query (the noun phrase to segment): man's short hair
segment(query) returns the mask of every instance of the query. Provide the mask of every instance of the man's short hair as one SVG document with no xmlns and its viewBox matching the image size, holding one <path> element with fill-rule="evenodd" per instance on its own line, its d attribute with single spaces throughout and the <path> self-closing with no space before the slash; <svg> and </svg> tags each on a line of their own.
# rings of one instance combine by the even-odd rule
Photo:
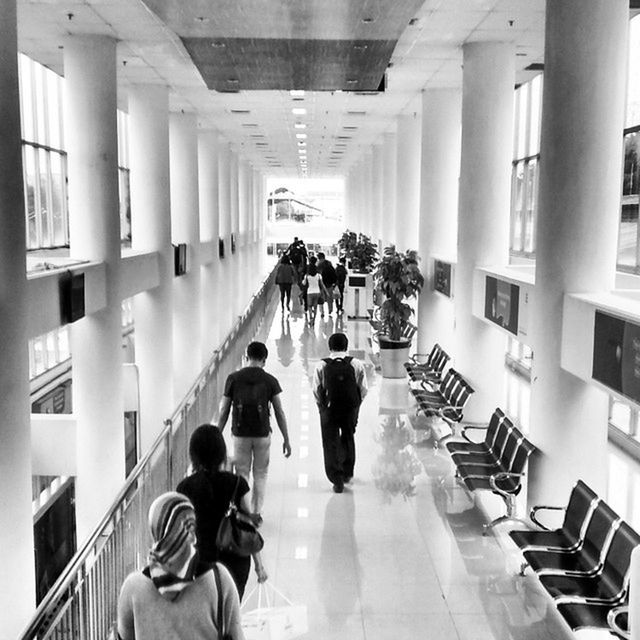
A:
<svg viewBox="0 0 640 640">
<path fill-rule="evenodd" d="M 322 252 L 318 252 L 317 255 L 318 259 L 321 260 L 325 259 L 325 254 Z"/>
<path fill-rule="evenodd" d="M 250 343 L 247 347 L 246 352 L 247 358 L 251 360 L 262 361 L 266 361 L 268 354 L 268 349 L 264 343 L 255 341 Z"/>
<path fill-rule="evenodd" d="M 328 346 L 331 351 L 340 352 L 347 351 L 348 347 L 348 340 L 347 336 L 343 333 L 334 333 L 329 337 L 328 342 Z"/>
</svg>

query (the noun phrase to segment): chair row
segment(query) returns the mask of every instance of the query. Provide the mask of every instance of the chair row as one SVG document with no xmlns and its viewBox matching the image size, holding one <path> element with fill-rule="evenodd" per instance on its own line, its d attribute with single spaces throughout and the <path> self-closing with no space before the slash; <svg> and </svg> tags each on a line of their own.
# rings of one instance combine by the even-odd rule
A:
<svg viewBox="0 0 640 640">
<path fill-rule="evenodd" d="M 411 387 L 411 392 L 417 402 L 418 410 L 428 417 L 438 416 L 450 424 L 460 422 L 463 416 L 463 409 L 467 401 L 474 390 L 468 382 L 454 368 L 450 368 L 437 385 L 424 379 L 419 381 L 419 385 Z"/>
<path fill-rule="evenodd" d="M 418 382 L 425 380 L 434 383 L 440 383 L 443 371 L 450 357 L 441 347 L 437 342 L 429 354 L 423 354 L 417 353 L 412 355 L 409 361 L 404 364 L 410 379 Z"/>
<path fill-rule="evenodd" d="M 499 495 L 505 503 L 507 512 L 484 527 L 486 531 L 501 522 L 515 519 L 515 498 L 521 491 L 525 465 L 535 448 L 505 414 L 500 408 L 496 408 L 487 426 L 468 425 L 463 428 L 461 434 L 465 442 L 451 441 L 445 444 L 456 467 L 456 474 L 470 491 L 487 490 Z M 471 440 L 467 434 L 469 430 L 485 430 L 485 439 L 479 443 Z"/>
<path fill-rule="evenodd" d="M 633 549 L 640 544 L 640 536 L 580 479 L 573 488 L 566 507 L 538 506 L 533 508 L 530 517 L 541 530 L 511 531 L 510 535 L 524 555 L 523 571 L 527 565 L 533 569 L 544 588 L 553 599 L 557 609 L 572 629 L 614 629 L 616 633 L 624 635 L 624 618 L 627 612 L 630 561 Z M 560 528 L 550 531 L 536 517 L 541 510 L 564 510 L 564 519 Z"/>
</svg>

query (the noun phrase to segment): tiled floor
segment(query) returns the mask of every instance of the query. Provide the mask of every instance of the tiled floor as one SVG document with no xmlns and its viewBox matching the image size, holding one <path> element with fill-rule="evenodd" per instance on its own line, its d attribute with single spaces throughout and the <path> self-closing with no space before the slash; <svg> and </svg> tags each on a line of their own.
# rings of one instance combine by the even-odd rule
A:
<svg viewBox="0 0 640 640">
<path fill-rule="evenodd" d="M 262 530 L 266 541 L 263 555 L 271 582 L 295 602 L 308 605 L 309 640 L 413 640 L 417 639 L 470 640 L 559 640 L 573 637 L 532 575 L 518 576 L 519 556 L 503 531 L 482 538 L 483 513 L 454 479 L 447 454 L 416 444 L 423 435 L 414 433 L 401 407 L 406 397 L 406 382 L 383 381 L 370 360 L 368 322 L 317 318 L 315 327 L 309 327 L 296 304 L 290 315 L 276 312 L 266 340 L 270 355 L 266 368 L 280 379 L 294 453 L 287 461 L 281 454 L 281 438 L 276 428 Z M 370 392 L 362 406 L 356 438 L 358 455 L 355 478 L 342 495 L 335 495 L 323 471 L 319 421 L 309 383 L 316 361 L 327 354 L 326 340 L 335 329 L 347 332 L 352 350 L 367 363 Z M 250 610 L 256 602 L 249 600 L 244 606 Z"/>
</svg>

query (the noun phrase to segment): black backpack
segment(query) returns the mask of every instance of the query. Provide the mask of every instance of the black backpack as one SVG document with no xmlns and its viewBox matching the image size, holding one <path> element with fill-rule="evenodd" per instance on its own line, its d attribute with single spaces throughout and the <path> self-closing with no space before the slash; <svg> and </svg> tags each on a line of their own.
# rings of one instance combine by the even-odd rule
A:
<svg viewBox="0 0 640 640">
<path fill-rule="evenodd" d="M 360 390 L 357 384 L 355 371 L 351 363 L 353 357 L 347 356 L 343 358 L 324 358 L 325 365 L 323 373 L 324 403 L 329 409 L 350 410 L 359 407 L 361 400 Z"/>
<path fill-rule="evenodd" d="M 234 391 L 233 400 L 234 424 L 238 426 L 233 434 L 241 437 L 265 437 L 269 435 L 269 404 L 268 389 L 262 380 L 236 382 L 237 386 Z"/>
<path fill-rule="evenodd" d="M 335 269 L 332 264 L 327 260 L 322 267 L 322 279 L 325 286 L 331 286 L 335 285 L 337 281 L 337 277 Z"/>
</svg>

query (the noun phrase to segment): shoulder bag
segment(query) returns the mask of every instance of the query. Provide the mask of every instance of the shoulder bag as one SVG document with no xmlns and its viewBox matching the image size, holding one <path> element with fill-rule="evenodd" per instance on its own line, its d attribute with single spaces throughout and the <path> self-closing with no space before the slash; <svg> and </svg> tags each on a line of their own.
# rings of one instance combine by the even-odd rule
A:
<svg viewBox="0 0 640 640">
<path fill-rule="evenodd" d="M 237 476 L 235 487 L 227 511 L 220 524 L 216 538 L 216 546 L 219 551 L 230 553 L 240 556 L 247 557 L 261 550 L 264 545 L 264 541 L 254 524 L 253 520 L 249 516 L 238 509 L 235 502 L 239 481 Z"/>
</svg>

